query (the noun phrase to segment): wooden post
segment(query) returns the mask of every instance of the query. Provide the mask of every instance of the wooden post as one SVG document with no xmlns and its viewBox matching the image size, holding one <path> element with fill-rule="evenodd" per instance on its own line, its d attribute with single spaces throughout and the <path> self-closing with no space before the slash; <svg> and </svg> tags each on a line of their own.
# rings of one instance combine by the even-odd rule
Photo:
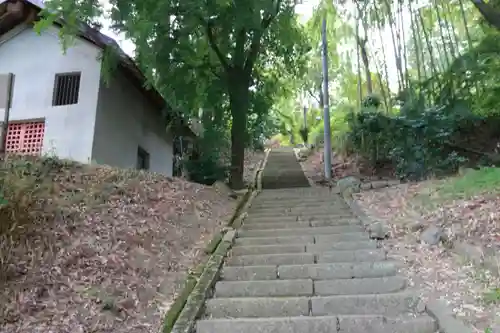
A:
<svg viewBox="0 0 500 333">
<path fill-rule="evenodd" d="M 4 120 L 2 126 L 0 141 L 0 154 L 4 154 L 6 150 L 6 142 L 10 111 L 11 106 L 12 102 L 13 86 L 14 82 L 14 76 L 11 72 L 7 74 L 0 74 L 0 109 L 4 109 Z"/>
</svg>

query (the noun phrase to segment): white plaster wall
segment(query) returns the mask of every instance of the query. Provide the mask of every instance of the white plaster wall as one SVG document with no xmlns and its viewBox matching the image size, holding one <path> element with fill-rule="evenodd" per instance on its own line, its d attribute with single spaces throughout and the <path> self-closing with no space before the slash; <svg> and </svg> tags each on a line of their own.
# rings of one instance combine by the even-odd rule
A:
<svg viewBox="0 0 500 333">
<path fill-rule="evenodd" d="M 0 73 L 15 73 L 15 78 L 12 107 L 10 113 L 10 121 L 45 118 L 45 134 L 43 146 L 43 153 L 56 153 L 59 157 L 72 159 L 84 163 L 90 162 L 91 158 L 96 110 L 100 76 L 101 64 L 98 58 L 100 51 L 97 47 L 83 40 L 79 40 L 63 54 L 57 33 L 57 28 L 52 28 L 38 36 L 30 27 L 10 40 L 0 44 Z M 80 71 L 81 75 L 80 92 L 78 104 L 63 106 L 52 106 L 54 80 L 56 73 Z M 4 119 L 4 110 L 0 108 L 0 121 Z"/>
<path fill-rule="evenodd" d="M 92 160 L 100 164 L 106 164 L 126 168 L 135 168 L 137 164 L 137 151 L 139 145 L 150 154 L 150 171 L 172 176 L 173 162 L 173 142 L 172 137 L 166 130 L 158 109 L 147 100 L 143 93 L 138 89 L 123 75 L 119 72 L 115 72 L 109 83 L 101 82 L 98 102 Z"/>
</svg>

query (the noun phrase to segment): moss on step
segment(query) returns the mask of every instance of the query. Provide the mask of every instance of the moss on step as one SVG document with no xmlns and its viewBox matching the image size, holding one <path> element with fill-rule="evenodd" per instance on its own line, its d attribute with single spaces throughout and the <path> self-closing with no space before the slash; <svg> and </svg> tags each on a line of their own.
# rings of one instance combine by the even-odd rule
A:
<svg viewBox="0 0 500 333">
<path fill-rule="evenodd" d="M 212 239 L 206 246 L 204 250 L 205 253 L 208 254 L 212 254 L 215 250 L 219 244 L 223 237 L 223 232 L 217 232 Z"/>
<path fill-rule="evenodd" d="M 189 275 L 184 285 L 183 289 L 170 308 L 165 317 L 163 326 L 162 333 L 170 333 L 172 330 L 177 319 L 179 315 L 183 309 L 191 293 L 195 287 L 197 283 L 197 279 L 194 275 Z"/>
<path fill-rule="evenodd" d="M 194 288 L 189 296 L 185 305 L 178 317 L 172 330 L 173 333 L 190 333 L 194 327 L 196 319 L 198 318 L 201 312 L 206 296 L 213 287 L 218 278 L 218 274 L 224 259 L 232 244 L 232 239 L 230 240 L 224 240 L 221 242 L 208 261 L 203 272 Z"/>
</svg>

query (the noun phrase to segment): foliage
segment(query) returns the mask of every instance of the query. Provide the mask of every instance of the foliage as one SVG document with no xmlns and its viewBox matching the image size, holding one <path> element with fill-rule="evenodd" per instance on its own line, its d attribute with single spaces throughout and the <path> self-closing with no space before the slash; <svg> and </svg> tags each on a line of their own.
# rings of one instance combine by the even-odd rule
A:
<svg viewBox="0 0 500 333">
<path fill-rule="evenodd" d="M 381 106 L 382 102 L 379 96 L 374 94 L 370 94 L 372 95 L 369 95 L 363 99 L 362 104 L 363 107 L 368 108 L 372 107 L 376 109 L 377 109 Z"/>
<path fill-rule="evenodd" d="M 329 44 L 329 70 L 332 83 L 330 92 L 332 144 L 337 153 L 344 154 L 360 153 L 375 167 L 386 164 L 391 165 L 400 177 L 418 179 L 454 171 L 470 157 L 466 150 L 485 125 L 491 128 L 498 117 L 498 76 L 500 72 L 499 30 L 475 22 L 481 22 L 481 14 L 470 1 L 460 0 L 453 2 L 438 0 L 418 5 L 406 0 L 400 1 L 382 0 L 329 2 L 322 0 L 307 27 L 313 43 L 320 43 L 320 28 L 323 17 L 327 16 L 327 33 Z M 310 58 L 308 76 L 303 79 L 303 89 L 321 106 L 321 53 L 315 49 Z M 319 128 L 317 132 L 311 131 L 310 136 L 321 139 L 323 130 Z M 388 78 L 388 67 L 396 70 L 397 78 Z M 455 147 L 453 142 L 467 142 L 465 146 Z M 388 42 L 384 34 L 388 32 L 392 35 Z M 488 154 L 481 149 L 478 144 L 479 154 Z"/>
<path fill-rule="evenodd" d="M 228 177 L 230 158 L 230 154 L 229 139 L 224 128 L 219 128 L 215 126 L 205 126 L 203 136 L 197 139 L 192 154 L 184 163 L 189 179 L 200 184 L 211 185 L 218 180 L 225 181 Z"/>
<path fill-rule="evenodd" d="M 480 119 L 462 108 L 459 103 L 454 105 L 447 105 L 420 110 L 416 117 L 409 113 L 405 115 L 384 115 L 377 111 L 365 110 L 357 114 L 352 113 L 348 121 L 350 126 L 349 139 L 354 150 L 359 153 L 374 165 L 382 163 L 390 163 L 395 169 L 398 176 L 415 180 L 424 178 L 433 175 L 439 175 L 457 170 L 460 165 L 466 161 L 465 157 L 448 145 L 455 135 L 459 135 L 462 130 Z"/>
</svg>

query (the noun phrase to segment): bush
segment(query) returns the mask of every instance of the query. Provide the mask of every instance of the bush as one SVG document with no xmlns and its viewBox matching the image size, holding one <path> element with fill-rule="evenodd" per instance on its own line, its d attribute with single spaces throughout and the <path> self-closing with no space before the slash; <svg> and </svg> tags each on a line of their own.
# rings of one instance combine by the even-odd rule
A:
<svg viewBox="0 0 500 333">
<path fill-rule="evenodd" d="M 212 185 L 215 181 L 220 180 L 224 181 L 228 178 L 230 161 L 230 142 L 225 131 L 214 127 L 205 128 L 203 136 L 197 139 L 194 146 L 194 149 L 189 159 L 183 162 L 190 180 L 201 184 Z"/>
<path fill-rule="evenodd" d="M 364 98 L 362 102 L 362 106 L 366 108 L 370 108 L 372 107 L 376 109 L 378 109 L 382 104 L 380 97 L 377 95 L 372 94 Z"/>
<path fill-rule="evenodd" d="M 189 175 L 190 180 L 198 183 L 208 185 L 212 185 L 215 181 L 220 180 L 227 180 L 229 168 L 220 164 L 220 163 L 215 156 L 208 154 L 203 154 L 194 159 L 186 161 L 185 164 L 186 169 Z"/>
<path fill-rule="evenodd" d="M 455 136 L 461 132 L 464 127 L 470 126 L 480 120 L 458 103 L 454 105 L 435 107 L 417 112 L 407 112 L 403 115 L 387 116 L 371 109 L 351 114 L 348 120 L 350 127 L 348 138 L 353 149 L 373 165 L 391 163 L 399 177 L 417 180 L 433 175 L 438 175 L 456 171 L 460 165 L 465 162 L 465 157 L 453 149 L 449 144 Z"/>
</svg>

